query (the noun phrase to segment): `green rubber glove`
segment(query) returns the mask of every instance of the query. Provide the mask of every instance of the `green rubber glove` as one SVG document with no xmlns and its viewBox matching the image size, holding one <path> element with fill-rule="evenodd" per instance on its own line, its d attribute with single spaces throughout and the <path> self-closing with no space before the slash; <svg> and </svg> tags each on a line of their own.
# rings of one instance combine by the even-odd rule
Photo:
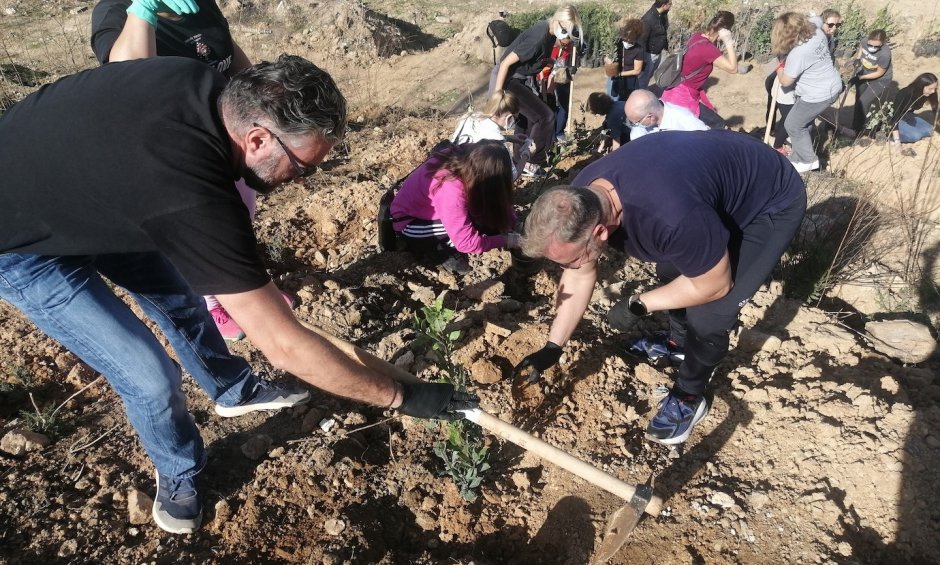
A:
<svg viewBox="0 0 940 565">
<path fill-rule="evenodd" d="M 131 14 L 145 21 L 154 26 L 156 26 L 159 20 L 157 13 L 162 12 L 172 12 L 180 15 L 197 13 L 199 11 L 199 7 L 194 0 L 134 0 L 130 6 L 126 10 L 128 14 Z"/>
</svg>

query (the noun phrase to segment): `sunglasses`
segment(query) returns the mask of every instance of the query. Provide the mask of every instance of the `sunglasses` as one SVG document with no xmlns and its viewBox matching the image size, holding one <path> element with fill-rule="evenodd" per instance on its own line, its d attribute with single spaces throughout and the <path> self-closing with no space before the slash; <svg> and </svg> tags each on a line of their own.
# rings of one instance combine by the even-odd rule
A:
<svg viewBox="0 0 940 565">
<path fill-rule="evenodd" d="M 268 131 L 281 147 L 287 156 L 291 165 L 295 172 L 297 177 L 303 178 L 308 176 L 316 170 L 316 166 L 308 167 L 301 165 L 299 161 L 284 142 L 280 138 L 280 137 L 268 128 L 257 123 L 253 123 L 253 127 L 259 127 Z"/>
<path fill-rule="evenodd" d="M 829 22 L 825 23 L 826 26 L 832 28 L 838 28 L 842 26 L 844 24 L 840 23 L 827 23 Z"/>
</svg>

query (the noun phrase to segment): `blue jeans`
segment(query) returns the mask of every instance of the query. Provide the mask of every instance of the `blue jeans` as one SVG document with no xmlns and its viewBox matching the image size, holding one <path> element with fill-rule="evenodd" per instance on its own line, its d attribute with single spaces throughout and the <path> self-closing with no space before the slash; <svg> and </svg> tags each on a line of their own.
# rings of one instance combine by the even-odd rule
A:
<svg viewBox="0 0 940 565">
<path fill-rule="evenodd" d="M 648 89 L 653 74 L 658 67 L 662 56 L 662 54 L 654 54 L 646 52 L 644 56 L 644 65 L 637 81 L 637 89 Z"/>
<path fill-rule="evenodd" d="M 906 113 L 899 121 L 897 125 L 901 143 L 912 143 L 931 136 L 933 132 L 933 125 L 921 118 L 910 113 Z"/>
<path fill-rule="evenodd" d="M 187 407 L 181 388 L 181 372 L 154 335 L 108 287 L 101 275 L 129 291 L 146 315 L 161 327 L 184 366 L 215 401 L 225 404 L 236 404 L 250 392 L 257 380 L 246 360 L 230 355 L 200 296 L 194 294 L 173 266 L 161 255 L 154 253 L 64 257 L 8 253 L 0 255 L 0 297 L 22 311 L 45 333 L 62 344 L 98 372 L 102 373 L 122 398 L 129 419 L 158 471 L 167 477 L 192 476 L 202 468 L 206 459 L 202 440 Z"/>
</svg>

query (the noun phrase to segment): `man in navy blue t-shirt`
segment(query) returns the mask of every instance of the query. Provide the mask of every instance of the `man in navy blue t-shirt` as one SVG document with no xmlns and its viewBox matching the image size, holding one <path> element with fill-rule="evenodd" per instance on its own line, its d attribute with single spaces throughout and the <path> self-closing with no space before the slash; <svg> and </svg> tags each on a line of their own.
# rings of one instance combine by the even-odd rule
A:
<svg viewBox="0 0 940 565">
<path fill-rule="evenodd" d="M 539 197 L 527 219 L 522 248 L 527 255 L 546 257 L 564 266 L 557 296 L 557 312 L 546 346 L 525 358 L 516 369 L 532 368 L 532 379 L 556 362 L 590 301 L 597 275 L 596 264 L 604 241 L 639 259 L 656 262 L 662 286 L 629 298 L 628 309 L 636 318 L 662 309 L 670 312 L 670 335 L 659 343 L 647 339 L 638 341 L 638 349 L 652 356 L 661 351 L 680 363 L 676 383 L 647 428 L 648 439 L 669 445 L 684 442 L 708 408 L 703 396 L 715 367 L 727 353 L 730 331 L 741 308 L 767 278 L 799 228 L 806 206 L 805 185 L 785 157 L 751 137 L 726 131 L 664 132 L 637 140 L 586 167 L 569 186 L 556 187 Z"/>
</svg>

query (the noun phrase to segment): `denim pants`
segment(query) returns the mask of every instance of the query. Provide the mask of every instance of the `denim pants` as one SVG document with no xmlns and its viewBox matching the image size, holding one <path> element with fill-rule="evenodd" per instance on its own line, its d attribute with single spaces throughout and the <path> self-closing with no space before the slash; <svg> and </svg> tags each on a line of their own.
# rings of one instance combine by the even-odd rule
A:
<svg viewBox="0 0 940 565">
<path fill-rule="evenodd" d="M 933 134 L 934 128 L 932 124 L 921 118 L 910 113 L 906 113 L 899 121 L 897 125 L 901 143 L 913 143 L 922 139 L 929 137 Z"/>
<path fill-rule="evenodd" d="M 804 193 L 781 212 L 759 216 L 729 241 L 729 255 L 731 259 L 734 284 L 730 292 L 720 299 L 704 304 L 684 309 L 670 310 L 670 337 L 684 350 L 685 358 L 678 370 L 676 386 L 687 394 L 700 395 L 704 394 L 713 370 L 727 354 L 729 343 L 729 333 L 736 323 L 741 309 L 770 275 L 798 230 L 806 209 L 806 198 Z M 678 270 L 670 263 L 659 263 L 656 268 L 659 280 L 666 283 L 679 276 Z"/>
<path fill-rule="evenodd" d="M 644 56 L 644 65 L 640 75 L 638 76 L 637 85 L 637 89 L 648 89 L 653 74 L 658 67 L 662 56 L 662 54 L 654 54 L 646 52 Z"/>
<path fill-rule="evenodd" d="M 232 406 L 248 395 L 257 381 L 245 359 L 230 355 L 200 296 L 196 295 L 171 264 L 160 254 L 148 253 L 66 257 L 8 253 L 0 255 L 0 296 L 29 317 L 39 328 L 105 376 L 123 400 L 128 417 L 159 473 L 171 477 L 195 475 L 205 463 L 204 447 L 181 390 L 181 372 L 154 335 L 110 289 L 101 275 L 129 291 L 146 315 L 160 326 L 184 366 L 215 401 Z"/>
<path fill-rule="evenodd" d="M 792 150 L 791 161 L 801 163 L 812 163 L 818 159 L 814 149 L 810 129 L 818 115 L 831 106 L 838 97 L 838 93 L 830 99 L 819 102 L 807 102 L 798 96 L 795 103 L 790 110 L 784 121 L 784 126 L 790 138 Z"/>
</svg>

